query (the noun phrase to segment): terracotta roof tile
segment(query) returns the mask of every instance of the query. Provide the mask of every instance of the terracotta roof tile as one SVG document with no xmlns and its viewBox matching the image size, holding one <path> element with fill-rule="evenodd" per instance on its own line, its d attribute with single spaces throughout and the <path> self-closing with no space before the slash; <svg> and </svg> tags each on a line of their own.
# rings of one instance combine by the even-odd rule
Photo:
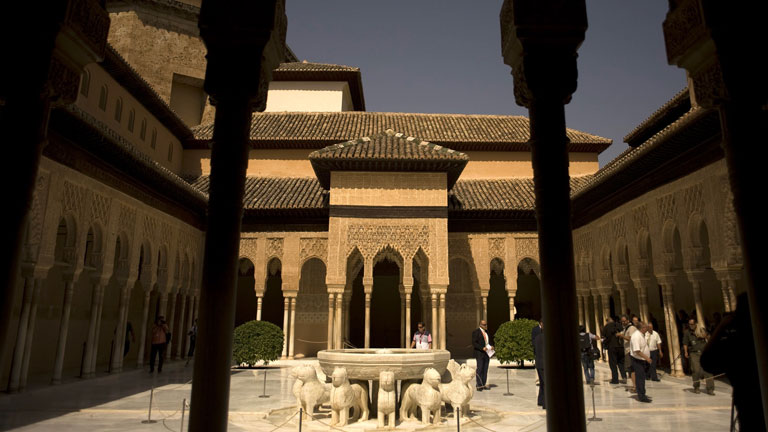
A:
<svg viewBox="0 0 768 432">
<path fill-rule="evenodd" d="M 687 86 L 670 99 L 623 138 L 626 143 L 633 147 L 641 144 L 677 119 L 691 109 L 691 101 L 688 87 Z"/>
<path fill-rule="evenodd" d="M 395 131 L 388 128 L 386 131 L 364 137 L 335 144 L 313 152 L 309 156 L 310 160 L 331 159 L 400 160 L 452 160 L 469 161 L 468 156 L 463 153 L 413 137 Z"/>
<path fill-rule="evenodd" d="M 291 62 L 281 63 L 278 68 L 276 68 L 273 72 L 294 71 L 337 71 L 360 72 L 360 68 L 343 65 L 330 64 L 310 62 L 303 61 L 301 62 Z"/>
<path fill-rule="evenodd" d="M 493 150 L 528 151 L 529 129 L 529 120 L 522 116 L 443 114 L 397 113 L 349 111 L 345 112 L 267 112 L 254 114 L 251 126 L 251 141 L 255 148 L 321 148 L 329 144 L 355 139 L 391 129 L 457 150 Z M 612 140 L 568 128 L 567 134 L 571 142 L 569 151 L 601 152 L 611 144 Z M 213 123 L 194 128 L 195 139 L 206 141 L 212 139 Z"/>
</svg>

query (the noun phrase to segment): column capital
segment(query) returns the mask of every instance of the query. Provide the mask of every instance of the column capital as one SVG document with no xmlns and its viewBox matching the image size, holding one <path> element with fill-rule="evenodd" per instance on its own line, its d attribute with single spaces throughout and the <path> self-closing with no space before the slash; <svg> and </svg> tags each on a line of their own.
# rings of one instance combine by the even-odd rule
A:
<svg viewBox="0 0 768 432">
<path fill-rule="evenodd" d="M 736 281 L 741 279 L 742 269 L 725 268 L 727 269 L 714 269 L 717 279 L 721 281 Z"/>
<path fill-rule="evenodd" d="M 345 290 L 345 284 L 327 284 L 327 290 L 329 294 L 334 293 L 334 294 L 339 293 L 343 294 Z"/>
<path fill-rule="evenodd" d="M 690 269 L 685 271 L 687 278 L 693 283 L 700 283 L 704 280 L 705 276 L 705 274 L 704 269 L 700 269 L 696 268 L 698 269 Z"/>
<path fill-rule="evenodd" d="M 429 289 L 431 294 L 444 294 L 448 291 L 447 290 L 448 285 L 446 283 L 445 285 L 441 284 L 430 284 Z"/>
<path fill-rule="evenodd" d="M 673 274 L 663 274 L 661 275 L 657 275 L 656 278 L 660 285 L 661 284 L 665 289 L 668 287 L 674 287 L 675 283 L 676 276 Z"/>
<path fill-rule="evenodd" d="M 584 0 L 564 2 L 545 2 L 505 0 L 500 15 L 502 42 L 502 53 L 505 64 L 511 66 L 514 79 L 514 92 L 517 104 L 530 108 L 536 99 L 556 100 L 560 103 L 568 103 L 576 87 L 577 76 L 576 51 L 583 41 L 587 25 L 586 9 Z"/>
</svg>

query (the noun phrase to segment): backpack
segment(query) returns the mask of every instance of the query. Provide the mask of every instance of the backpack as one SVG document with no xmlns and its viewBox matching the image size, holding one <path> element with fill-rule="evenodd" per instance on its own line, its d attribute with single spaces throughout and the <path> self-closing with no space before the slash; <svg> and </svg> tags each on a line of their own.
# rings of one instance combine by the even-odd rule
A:
<svg viewBox="0 0 768 432">
<path fill-rule="evenodd" d="M 589 333 L 585 333 L 585 334 L 579 336 L 579 345 L 582 353 L 587 353 L 592 347 L 591 341 Z"/>
</svg>

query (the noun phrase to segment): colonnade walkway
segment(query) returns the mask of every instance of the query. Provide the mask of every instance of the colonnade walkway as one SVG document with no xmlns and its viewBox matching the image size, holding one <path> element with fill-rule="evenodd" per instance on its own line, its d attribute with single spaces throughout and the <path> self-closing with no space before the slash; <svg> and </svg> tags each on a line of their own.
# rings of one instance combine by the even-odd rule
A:
<svg viewBox="0 0 768 432">
<path fill-rule="evenodd" d="M 150 375 L 145 369 L 28 390 L 21 394 L 0 394 L 0 430 L 40 431 L 44 430 L 155 431 L 180 431 L 182 402 L 191 396 L 192 365 L 185 367 L 183 361 L 166 364 L 163 373 Z M 621 385 L 609 385 L 610 374 L 606 363 L 597 363 L 596 371 L 595 401 L 599 422 L 588 422 L 587 429 L 596 431 L 637 430 L 672 431 L 728 431 L 731 408 L 731 387 L 717 380 L 715 396 L 691 393 L 691 377 L 680 379 L 664 376 L 661 382 L 648 382 L 647 392 L 654 402 L 649 404 L 641 403 Z M 237 370 L 232 372 L 229 425 L 229 431 L 272 431 L 285 422 L 277 431 L 298 431 L 298 417 L 293 417 L 295 402 L 291 389 L 294 381 L 290 376 L 290 369 L 298 364 L 317 363 L 312 359 L 274 362 L 266 375 L 266 398 L 260 398 L 264 389 L 264 370 Z M 511 396 L 506 396 L 506 373 L 494 359 L 488 372 L 491 390 L 476 393 L 472 405 L 474 422 L 462 423 L 462 430 L 483 431 L 545 431 L 546 427 L 544 410 L 536 406 L 536 372 L 533 368 L 513 369 L 509 372 Z M 363 425 L 350 424 L 346 430 L 362 431 L 375 428 L 375 421 L 370 421 Z M 592 417 L 591 388 L 585 385 L 585 405 L 588 409 L 587 419 Z M 316 421 L 303 424 L 303 430 L 332 430 Z M 158 423 L 142 424 L 147 419 L 151 388 L 154 388 L 151 417 Z M 419 423 L 408 422 L 398 426 L 398 430 L 413 430 L 422 427 Z M 456 430 L 455 419 L 451 416 L 444 424 L 446 430 Z M 327 424 L 329 415 L 325 412 L 318 417 Z M 188 419 L 188 409 L 185 415 L 185 427 Z"/>
</svg>

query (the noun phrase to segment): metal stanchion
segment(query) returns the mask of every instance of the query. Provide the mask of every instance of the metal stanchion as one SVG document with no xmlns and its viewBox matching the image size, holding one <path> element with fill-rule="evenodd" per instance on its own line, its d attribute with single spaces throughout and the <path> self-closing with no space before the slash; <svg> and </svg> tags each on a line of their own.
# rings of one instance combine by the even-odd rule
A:
<svg viewBox="0 0 768 432">
<path fill-rule="evenodd" d="M 457 424 L 457 432 L 460 432 L 461 411 L 461 408 L 457 406 L 455 409 L 455 413 Z"/>
<path fill-rule="evenodd" d="M 510 396 L 514 395 L 510 392 L 509 385 L 509 368 L 506 368 L 506 374 L 507 388 L 507 392 L 502 395 L 506 396 Z"/>
<path fill-rule="evenodd" d="M 263 390 L 263 394 L 258 397 L 260 398 L 269 398 L 270 396 L 266 394 L 266 381 L 268 368 L 267 370 L 265 367 L 264 372 L 264 377 Z"/>
<path fill-rule="evenodd" d="M 183 432 L 184 428 L 184 422 L 186 403 L 186 398 L 184 398 L 182 404 L 181 419 L 180 432 Z"/>
<path fill-rule="evenodd" d="M 595 399 L 594 392 L 594 383 L 590 385 L 591 390 L 592 394 L 593 412 L 593 417 L 588 419 L 590 421 L 601 421 L 602 419 L 596 417 Z"/>
<path fill-rule="evenodd" d="M 302 431 L 303 413 L 303 408 L 300 408 L 299 411 L 299 423 L 298 432 L 300 432 Z"/>
<path fill-rule="evenodd" d="M 152 386 L 150 394 L 149 410 L 148 413 L 148 420 L 144 420 L 140 423 L 146 424 L 150 424 L 158 422 L 156 421 L 151 419 L 151 414 L 153 398 L 154 389 Z"/>
</svg>

